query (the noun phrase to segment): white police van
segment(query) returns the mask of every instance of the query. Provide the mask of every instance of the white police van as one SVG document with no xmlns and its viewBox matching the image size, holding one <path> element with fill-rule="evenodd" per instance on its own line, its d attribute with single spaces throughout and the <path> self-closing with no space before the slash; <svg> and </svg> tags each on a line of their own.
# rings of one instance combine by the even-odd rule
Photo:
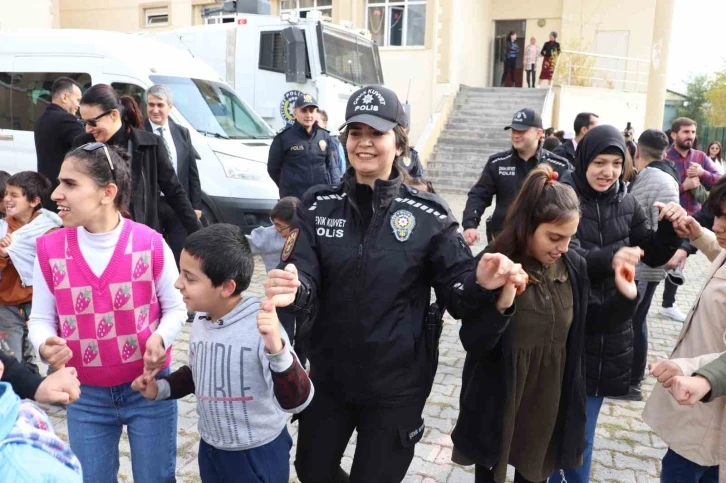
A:
<svg viewBox="0 0 726 483">
<path fill-rule="evenodd" d="M 22 170 L 35 170 L 37 166 L 34 139 L 34 125 L 49 103 L 52 83 L 57 77 L 66 76 L 77 80 L 84 90 L 97 83 L 109 84 L 120 94 L 135 97 L 145 114 L 146 90 L 154 84 L 165 84 L 173 91 L 174 107 L 171 116 L 176 122 L 189 129 L 194 147 L 201 156 L 198 165 L 203 193 L 203 221 L 207 223 L 224 222 L 239 225 L 248 231 L 262 224 L 269 224 L 268 215 L 278 198 L 278 189 L 267 174 L 266 164 L 273 131 L 208 65 L 185 52 L 149 38 L 128 34 L 103 31 L 55 29 L 0 33 L 0 169 L 13 173 Z"/>
<path fill-rule="evenodd" d="M 351 94 L 364 85 L 384 84 L 381 63 L 377 45 L 371 39 L 368 31 L 331 24 L 310 12 L 307 18 L 297 18 L 288 14 L 281 17 L 251 14 L 235 14 L 235 22 L 184 28 L 156 33 L 143 33 L 187 51 L 207 63 L 237 91 L 271 127 L 277 130 L 294 121 L 292 110 L 295 99 L 302 92 L 312 94 L 329 116 L 329 129 L 335 131 L 344 121 L 346 104 Z"/>
</svg>

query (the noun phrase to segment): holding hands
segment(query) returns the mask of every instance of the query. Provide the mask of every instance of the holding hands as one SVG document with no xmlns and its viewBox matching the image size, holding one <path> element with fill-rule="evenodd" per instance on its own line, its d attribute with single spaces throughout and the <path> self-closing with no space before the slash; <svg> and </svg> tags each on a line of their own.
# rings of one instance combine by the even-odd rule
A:
<svg viewBox="0 0 726 483">
<path fill-rule="evenodd" d="M 282 339 L 280 335 L 280 324 L 279 319 L 276 313 L 276 307 L 277 301 L 275 297 L 271 300 L 266 300 L 261 303 L 257 318 L 257 324 L 258 330 L 262 338 L 268 353 L 273 354 L 277 354 L 282 351 L 284 347 Z"/>
<path fill-rule="evenodd" d="M 65 365 L 73 356 L 72 350 L 68 347 L 65 340 L 56 336 L 51 336 L 39 348 L 39 353 L 48 363 L 52 367 L 56 370 L 62 369 Z"/>
<path fill-rule="evenodd" d="M 658 221 L 665 219 L 672 222 L 675 230 L 676 224 L 688 216 L 686 210 L 677 203 L 671 202 L 666 205 L 660 202 L 657 202 L 653 204 L 659 211 Z"/>
<path fill-rule="evenodd" d="M 657 378 L 658 382 L 662 384 L 664 388 L 670 388 L 677 376 L 683 376 L 684 374 L 678 365 L 671 361 L 667 360 L 649 364 L 649 371 L 652 376 Z"/>
<path fill-rule="evenodd" d="M 478 284 L 487 290 L 496 290 L 502 287 L 502 291 L 496 304 L 498 311 L 503 312 L 513 305 L 515 295 L 523 293 L 529 280 L 527 273 L 523 270 L 521 265 L 513 262 L 507 257 L 498 253 L 491 254 L 487 253 L 482 256 L 478 263 L 476 274 Z"/>
<path fill-rule="evenodd" d="M 674 399 L 681 405 L 693 405 L 702 400 L 712 389 L 710 382 L 704 377 L 697 375 L 692 377 L 682 376 L 677 376 L 673 377 L 671 386 L 669 390 Z"/>
<path fill-rule="evenodd" d="M 688 238 L 691 240 L 697 239 L 703 235 L 703 229 L 701 225 L 692 216 L 688 216 L 676 223 L 674 226 L 676 233 L 682 238 Z"/>
<path fill-rule="evenodd" d="M 696 163 L 691 163 L 687 170 L 687 174 L 688 178 L 694 178 L 698 179 L 705 171 L 703 167 L 700 165 Z M 700 186 L 700 181 L 699 184 Z"/>
<path fill-rule="evenodd" d="M 293 304 L 298 290 L 301 284 L 299 280 L 297 268 L 292 264 L 288 264 L 284 270 L 275 269 L 270 271 L 267 278 L 264 283 L 265 290 L 265 294 L 268 299 L 274 299 L 276 307 L 285 307 Z"/>
</svg>

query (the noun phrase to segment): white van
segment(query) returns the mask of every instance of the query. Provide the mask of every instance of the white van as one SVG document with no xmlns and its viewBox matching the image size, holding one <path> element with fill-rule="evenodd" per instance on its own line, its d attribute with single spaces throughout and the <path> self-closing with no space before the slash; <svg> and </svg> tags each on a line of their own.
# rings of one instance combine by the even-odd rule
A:
<svg viewBox="0 0 726 483">
<path fill-rule="evenodd" d="M 284 17 L 248 14 L 236 14 L 234 23 L 190 27 L 155 33 L 145 32 L 141 34 L 151 36 L 181 49 L 187 49 L 191 54 L 207 63 L 237 91 L 271 127 L 278 130 L 294 121 L 292 110 L 295 98 L 302 92 L 314 95 L 319 104 L 329 115 L 329 129 L 334 131 L 344 122 L 345 110 L 350 95 L 364 85 L 385 84 L 377 45 L 371 40 L 369 32 L 323 21 L 310 14 L 308 18 Z"/>
<path fill-rule="evenodd" d="M 11 33 L 0 33 L 0 169 L 11 172 L 37 169 L 34 139 L 34 124 L 49 103 L 52 83 L 58 77 L 65 76 L 75 79 L 86 89 L 94 84 L 103 83 L 113 86 L 120 95 L 130 95 L 136 98 L 145 114 L 146 90 L 154 84 L 167 84 L 173 92 L 174 106 L 171 116 L 176 122 L 189 129 L 194 147 L 201 156 L 198 165 L 203 193 L 203 221 L 207 223 L 224 222 L 235 224 L 248 231 L 262 224 L 269 224 L 268 215 L 278 198 L 278 189 L 267 174 L 266 164 L 273 131 L 208 65 L 185 52 L 149 38 L 129 34 L 88 30 L 31 30 Z"/>
</svg>

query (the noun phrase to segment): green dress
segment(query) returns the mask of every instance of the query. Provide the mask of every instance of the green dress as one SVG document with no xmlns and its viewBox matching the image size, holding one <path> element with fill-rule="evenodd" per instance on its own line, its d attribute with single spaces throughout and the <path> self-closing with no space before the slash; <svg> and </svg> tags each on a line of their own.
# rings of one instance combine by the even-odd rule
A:
<svg viewBox="0 0 726 483">
<path fill-rule="evenodd" d="M 555 469 L 559 437 L 561 433 L 560 402 L 566 358 L 566 344 L 573 317 L 573 295 L 566 264 L 561 257 L 553 264 L 544 266 L 530 258 L 523 264 L 535 281 L 516 300 L 516 310 L 502 339 L 507 378 L 506 401 L 504 405 L 501 445 L 499 459 L 494 469 L 495 481 L 504 483 L 508 464 L 513 466 L 527 480 L 535 482 L 546 480 Z"/>
</svg>

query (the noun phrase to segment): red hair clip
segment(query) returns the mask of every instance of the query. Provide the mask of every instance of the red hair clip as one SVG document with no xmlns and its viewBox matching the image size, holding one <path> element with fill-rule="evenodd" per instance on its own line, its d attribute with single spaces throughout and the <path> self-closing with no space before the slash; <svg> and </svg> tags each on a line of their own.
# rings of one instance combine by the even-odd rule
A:
<svg viewBox="0 0 726 483">
<path fill-rule="evenodd" d="M 559 178 L 559 174 L 557 172 L 553 172 L 552 175 L 552 180 L 557 180 Z"/>
</svg>

